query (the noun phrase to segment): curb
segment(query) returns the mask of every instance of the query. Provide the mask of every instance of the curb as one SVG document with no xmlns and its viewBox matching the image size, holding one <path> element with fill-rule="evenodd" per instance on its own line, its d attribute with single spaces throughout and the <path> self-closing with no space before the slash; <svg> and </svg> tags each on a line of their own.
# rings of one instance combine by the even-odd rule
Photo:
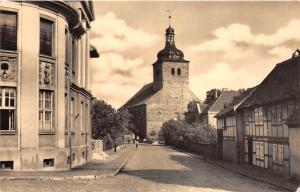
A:
<svg viewBox="0 0 300 192">
<path fill-rule="evenodd" d="M 131 158 L 135 151 L 134 151 L 130 153 L 130 154 L 122 163 L 113 173 L 111 173 L 100 175 L 83 175 L 69 176 L 61 177 L 43 176 L 34 176 L 24 177 L 26 176 L 20 177 L 11 177 L 9 176 L 5 177 L 1 177 L 0 175 L 0 181 L 13 180 L 32 180 L 47 181 L 51 181 L 70 180 L 91 180 L 103 178 L 113 177 L 117 175 L 118 175 L 121 170 L 126 164 L 130 158 Z"/>
<path fill-rule="evenodd" d="M 119 174 L 120 172 L 124 167 L 127 163 L 130 158 L 132 157 L 135 152 L 134 150 L 132 153 L 131 151 L 131 153 L 119 167 L 114 173 L 113 175 L 115 176 Z"/>
<path fill-rule="evenodd" d="M 274 183 L 261 179 L 256 178 L 252 176 L 251 176 L 239 171 L 231 169 L 225 166 L 223 166 L 215 162 L 210 161 L 206 161 L 206 159 L 203 156 L 190 153 L 180 149 L 178 149 L 174 147 L 170 146 L 165 146 L 172 149 L 173 149 L 177 151 L 182 152 L 193 157 L 207 162 L 214 165 L 238 174 L 251 179 L 256 181 L 268 184 L 285 190 L 290 191 L 295 191 L 295 189 L 294 189 L 280 185 L 278 185 Z"/>
</svg>

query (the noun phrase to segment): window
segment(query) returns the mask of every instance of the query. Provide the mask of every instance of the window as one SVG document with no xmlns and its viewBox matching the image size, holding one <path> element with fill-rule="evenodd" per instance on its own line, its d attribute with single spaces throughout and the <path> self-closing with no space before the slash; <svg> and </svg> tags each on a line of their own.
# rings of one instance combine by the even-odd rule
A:
<svg viewBox="0 0 300 192">
<path fill-rule="evenodd" d="M 173 67 L 171 70 L 171 74 L 174 75 L 175 75 L 175 69 Z"/>
<path fill-rule="evenodd" d="M 44 159 L 43 162 L 43 167 L 53 167 L 54 165 L 54 159 Z"/>
<path fill-rule="evenodd" d="M 65 29 L 65 63 L 68 64 L 69 64 L 70 60 L 69 49 L 69 33 L 67 29 Z"/>
<path fill-rule="evenodd" d="M 41 18 L 40 21 L 40 54 L 51 56 L 52 56 L 53 44 L 53 21 L 48 20 L 43 18 Z"/>
<path fill-rule="evenodd" d="M 72 65 L 72 74 L 75 75 L 76 67 L 76 53 L 77 55 L 76 50 L 76 42 L 74 38 L 72 38 L 71 50 L 70 57 Z"/>
<path fill-rule="evenodd" d="M 52 125 L 53 107 L 53 92 L 51 91 L 44 90 L 40 90 L 39 97 L 39 129 L 42 131 L 51 131 L 52 129 Z"/>
<path fill-rule="evenodd" d="M 288 101 L 288 107 L 287 105 L 288 109 L 288 117 L 292 114 L 294 113 L 295 109 L 295 102 L 293 101 Z"/>
<path fill-rule="evenodd" d="M 258 107 L 256 108 L 255 109 L 255 124 L 262 124 L 263 122 L 263 108 L 262 107 Z"/>
<path fill-rule="evenodd" d="M 177 74 L 180 75 L 181 75 L 181 69 L 179 67 L 177 70 Z"/>
<path fill-rule="evenodd" d="M 273 144 L 273 162 L 278 164 L 283 165 L 284 161 L 284 157 L 283 153 L 284 155 L 283 145 L 277 144 Z"/>
<path fill-rule="evenodd" d="M 264 159 L 264 142 L 258 142 L 257 140 L 256 145 L 256 158 L 259 159 L 265 160 Z"/>
<path fill-rule="evenodd" d="M 84 125 L 84 104 L 85 103 L 81 102 L 80 113 L 80 130 L 83 131 Z"/>
<path fill-rule="evenodd" d="M 12 161 L 0 161 L 0 170 L 3 169 L 9 169 L 13 170 L 13 166 L 14 162 Z"/>
<path fill-rule="evenodd" d="M 74 120 L 75 122 L 75 102 L 74 98 L 71 98 L 70 113 L 71 128 L 70 126 L 71 131 L 74 131 L 75 129 L 74 125 L 75 126 Z"/>
<path fill-rule="evenodd" d="M 14 88 L 0 88 L 0 130 L 10 131 L 14 131 L 15 129 L 15 123 L 16 103 L 16 89 Z"/>
<path fill-rule="evenodd" d="M 15 12 L 3 11 L 1 9 L 0 14 L 0 49 L 15 51 L 17 50 L 17 15 Z"/>
</svg>

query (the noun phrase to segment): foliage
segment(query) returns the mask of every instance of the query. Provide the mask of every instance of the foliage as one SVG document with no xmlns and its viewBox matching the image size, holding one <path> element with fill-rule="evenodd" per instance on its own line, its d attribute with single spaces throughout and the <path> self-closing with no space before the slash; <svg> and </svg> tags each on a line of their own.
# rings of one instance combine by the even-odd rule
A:
<svg viewBox="0 0 300 192">
<path fill-rule="evenodd" d="M 199 124 L 191 124 L 181 120 L 169 120 L 163 124 L 162 130 L 162 134 L 166 143 L 166 144 L 173 145 L 181 141 L 183 141 L 189 143 L 210 144 L 215 144 L 216 142 L 216 129 L 206 126 L 207 127 L 202 126 Z"/>
<path fill-rule="evenodd" d="M 212 89 L 206 92 L 206 98 L 204 102 L 205 104 L 209 104 L 213 102 L 219 97 L 222 92 L 222 90 L 218 89 Z"/>
<path fill-rule="evenodd" d="M 111 128 L 113 125 L 115 111 L 113 107 L 102 100 L 94 100 L 93 103 L 91 111 L 92 121 L 92 133 L 93 139 L 104 139 L 108 136 L 111 131 Z"/>
<path fill-rule="evenodd" d="M 188 107 L 188 111 L 184 113 L 185 119 L 187 122 L 191 124 L 194 123 L 198 122 L 199 120 L 200 115 L 199 112 L 197 105 L 200 103 L 196 101 L 192 101 L 188 104 L 187 109 Z"/>
<path fill-rule="evenodd" d="M 127 109 L 118 110 L 118 111 L 113 108 L 113 107 L 102 100 L 96 100 L 93 102 L 91 114 L 92 112 L 92 135 L 94 139 L 102 139 L 106 142 L 111 143 L 111 142 L 115 144 L 116 146 L 116 143 L 119 137 L 123 137 L 124 133 L 128 131 L 129 129 L 133 129 L 132 126 L 133 126 L 130 122 L 130 115 Z"/>
</svg>

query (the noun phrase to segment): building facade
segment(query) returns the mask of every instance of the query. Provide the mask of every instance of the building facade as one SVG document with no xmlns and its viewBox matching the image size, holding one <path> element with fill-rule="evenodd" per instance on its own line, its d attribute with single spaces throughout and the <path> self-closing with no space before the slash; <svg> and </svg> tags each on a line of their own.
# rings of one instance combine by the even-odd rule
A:
<svg viewBox="0 0 300 192">
<path fill-rule="evenodd" d="M 209 103 L 205 105 L 205 107 L 203 111 L 200 115 L 200 123 L 204 126 L 209 126 L 212 128 L 218 129 L 217 128 L 217 118 L 215 117 L 220 111 L 224 109 L 224 107 L 232 102 L 234 98 L 238 96 L 239 95 L 241 91 L 227 90 L 223 89 L 220 95 L 215 97 L 217 98 L 212 102 Z"/>
<path fill-rule="evenodd" d="M 94 19 L 92 2 L 79 2 L 47 1 L 41 2 L 37 1 L 31 2 L 2 2 L 0 4 L 0 124 L 0 170 L 63 170 L 83 164 L 91 159 L 91 151 L 90 102 L 92 96 L 89 90 L 89 69 L 90 47 L 89 40 L 90 24 Z"/>
<path fill-rule="evenodd" d="M 124 105 L 121 108 L 128 108 L 130 112 L 133 116 L 132 120 L 138 131 L 137 135 L 143 138 L 149 137 L 149 135 L 158 135 L 164 122 L 175 118 L 177 119 L 182 117 L 187 108 L 188 103 L 194 100 L 199 102 L 199 99 L 193 94 L 189 88 L 189 61 L 185 60 L 183 52 L 177 49 L 175 45 L 175 35 L 174 30 L 170 25 L 166 30 L 166 39 L 165 48 L 157 54 L 157 60 L 153 65 L 153 82 L 146 85 Z"/>
<path fill-rule="evenodd" d="M 287 121 L 295 112 L 297 108 L 296 102 L 297 100 L 297 92 L 299 92 L 299 77 L 300 57 L 293 55 L 293 57 L 276 65 L 276 66 L 270 73 L 255 89 L 249 98 L 244 101 L 242 105 L 238 107 L 237 112 L 243 115 L 243 126 L 237 129 L 243 129 L 244 135 L 244 161 L 248 164 L 272 170 L 284 175 L 291 175 L 292 160 L 290 151 L 291 152 L 299 149 L 291 148 L 294 144 L 295 139 L 292 139 L 292 143 L 289 137 L 294 138 L 289 131 L 294 129 L 289 129 Z"/>
<path fill-rule="evenodd" d="M 253 92 L 254 88 L 250 88 L 241 93 L 240 95 L 233 99 L 232 103 L 228 105 L 215 116 L 217 119 L 217 133 L 218 141 L 217 143 L 218 159 L 223 159 L 221 160 L 232 162 L 236 164 L 242 164 L 244 161 L 244 134 L 243 123 L 244 117 L 242 113 L 237 113 L 237 109 Z"/>
</svg>

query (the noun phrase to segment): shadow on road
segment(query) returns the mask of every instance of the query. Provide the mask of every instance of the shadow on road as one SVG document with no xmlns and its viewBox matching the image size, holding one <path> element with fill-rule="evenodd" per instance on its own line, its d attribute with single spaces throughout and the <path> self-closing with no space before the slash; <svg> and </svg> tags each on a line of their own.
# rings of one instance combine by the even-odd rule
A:
<svg viewBox="0 0 300 192">
<path fill-rule="evenodd" d="M 230 191 L 252 192 L 255 191 L 283 191 L 282 189 L 273 187 L 262 183 L 251 180 L 247 178 L 227 171 L 223 169 L 210 164 L 198 159 L 194 158 L 190 156 L 179 154 L 178 156 L 173 153 L 167 156 L 169 161 L 170 167 L 161 167 L 158 161 L 155 167 L 151 168 L 141 169 L 135 169 L 131 168 L 122 170 L 122 173 L 132 176 L 137 177 L 157 183 L 164 184 L 187 186 L 200 188 L 205 189 L 210 189 Z M 165 152 L 170 152 L 169 149 L 164 148 Z M 150 148 L 146 148 L 145 150 L 150 150 Z"/>
</svg>

